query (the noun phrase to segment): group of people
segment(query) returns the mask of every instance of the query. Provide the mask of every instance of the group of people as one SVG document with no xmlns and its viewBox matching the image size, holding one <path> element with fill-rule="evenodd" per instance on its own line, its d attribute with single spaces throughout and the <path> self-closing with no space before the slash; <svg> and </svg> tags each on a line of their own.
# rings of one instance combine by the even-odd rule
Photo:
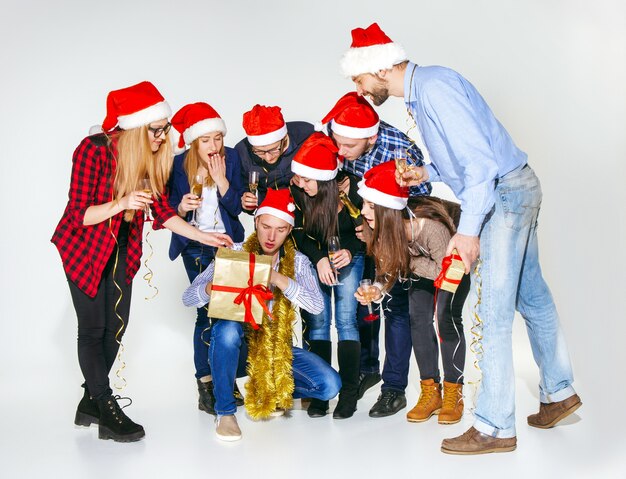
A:
<svg viewBox="0 0 626 479">
<path fill-rule="evenodd" d="M 242 116 L 246 137 L 231 148 L 225 146 L 226 124 L 212 106 L 202 102 L 185 105 L 174 114 L 153 83 L 146 82 L 110 92 L 102 132 L 85 137 L 74 153 L 68 204 L 52 239 L 60 252 L 78 320 L 78 356 L 85 383 L 74 421 L 79 425 L 98 424 L 100 438 L 126 442 L 140 440 L 146 432 L 123 412 L 111 390 L 108 378 L 128 323 L 133 278 L 140 266 L 143 223 L 171 230 L 170 259 L 181 257 L 191 284 L 182 297 L 185 305 L 197 308 L 193 345 L 199 409 L 216 416 L 216 437 L 229 442 L 242 437 L 235 413 L 240 405 L 255 419 L 281 415 L 297 397 L 308 403 L 307 414 L 313 418 L 326 416 L 330 400 L 339 394 L 332 418 L 350 419 L 365 391 L 382 381 L 381 392 L 368 414 L 375 419 L 392 415 L 405 408 L 410 356 L 413 351 L 420 373 L 420 398 L 406 420 L 419 423 L 437 415 L 441 424 L 457 424 L 463 415 L 463 384 L 466 347 L 461 313 L 471 284 L 480 284 L 477 311 L 482 331 L 481 379 L 473 426 L 460 436 L 442 441 L 442 451 L 453 455 L 513 451 L 516 447 L 512 353 L 512 322 L 516 309 L 524 317 L 540 375 L 540 411 L 528 417 L 528 425 L 549 429 L 582 405 L 572 386 L 573 376 L 554 303 L 538 266 L 537 219 L 541 198 L 541 187 L 523 152 L 519 150 L 474 87 L 458 73 L 444 67 L 422 67 L 408 61 L 404 50 L 376 25 L 352 30 L 352 44 L 340 62 L 344 74 L 354 81 L 357 91 L 343 95 L 316 128 L 308 122 L 285 122 L 279 107 L 256 105 Z M 272 257 L 269 286 L 272 296 L 258 330 L 232 320 L 208 318 L 216 253 L 220 246 Z M 380 120 L 369 101 L 380 106 L 389 96 L 403 97 L 429 151 L 432 163 L 424 164 L 422 152 L 403 132 Z M 453 251 L 466 268 L 455 292 L 437 288 Z M 460 201 L 460 205 L 429 196 L 432 181 L 447 183 Z M 302 348 L 291 344 L 296 308 L 302 317 Z M 385 320 L 385 357 L 381 372 L 379 358 L 380 314 Z M 255 232 L 245 240 L 241 214 L 254 215 Z M 173 157 L 169 132 L 172 126 L 179 132 L 182 153 Z M 331 323 L 337 328 L 337 372 L 332 367 Z M 248 376 L 244 395 L 237 387 L 236 378 Z"/>
</svg>

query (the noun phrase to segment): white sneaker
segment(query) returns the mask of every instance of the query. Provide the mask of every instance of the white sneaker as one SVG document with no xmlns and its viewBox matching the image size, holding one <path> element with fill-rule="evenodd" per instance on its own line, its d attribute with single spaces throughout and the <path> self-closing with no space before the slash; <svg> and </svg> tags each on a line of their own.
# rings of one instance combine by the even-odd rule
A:
<svg viewBox="0 0 626 479">
<path fill-rule="evenodd" d="M 285 415 L 285 409 L 279 408 L 276 409 L 270 413 L 270 417 L 280 417 Z"/>
<path fill-rule="evenodd" d="M 216 436 L 221 440 L 231 442 L 240 440 L 242 438 L 242 434 L 240 429 L 238 425 L 236 417 L 233 415 L 227 415 L 223 416 L 218 416 L 215 421 L 216 423 Z"/>
</svg>

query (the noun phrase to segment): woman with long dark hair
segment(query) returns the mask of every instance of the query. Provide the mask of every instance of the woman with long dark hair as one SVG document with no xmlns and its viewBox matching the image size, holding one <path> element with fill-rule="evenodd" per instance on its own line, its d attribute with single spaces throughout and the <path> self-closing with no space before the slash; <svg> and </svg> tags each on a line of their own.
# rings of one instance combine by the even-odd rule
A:
<svg viewBox="0 0 626 479">
<path fill-rule="evenodd" d="M 137 441 L 145 435 L 143 427 L 129 419 L 120 408 L 109 385 L 109 372 L 116 358 L 123 334 L 128 326 L 132 281 L 140 266 L 143 225 L 150 212 L 154 214 L 153 228 L 165 228 L 205 244 L 215 246 L 233 244 L 228 235 L 220 233 L 204 233 L 189 225 L 168 205 L 165 188 L 172 163 L 171 145 L 168 135 L 171 125 L 168 120 L 172 110 L 151 82 L 143 82 L 130 87 L 110 92 L 107 99 L 107 115 L 102 125 L 103 133 L 86 137 L 74 152 L 68 204 L 52 238 L 61 256 L 78 320 L 78 359 L 84 379 L 84 394 L 77 408 L 75 424 L 85 426 L 99 424 L 99 438 L 124 442 Z"/>
<path fill-rule="evenodd" d="M 334 297 L 335 323 L 339 340 L 337 351 L 342 387 L 333 417 L 337 419 L 349 418 L 355 413 L 358 396 L 360 353 L 360 342 L 356 315 L 357 303 L 354 294 L 362 278 L 364 265 L 363 243 L 356 237 L 355 226 L 345 204 L 340 199 L 336 178 L 338 170 L 337 148 L 329 137 L 321 133 L 314 133 L 305 141 L 293 160 L 291 166 L 296 183 L 305 193 L 296 200 L 303 215 L 303 233 L 298 241 L 298 245 L 316 267 L 325 304 L 324 311 L 316 315 L 304 313 L 303 318 L 308 329 L 310 349 L 330 364 L 332 355 L 330 329 L 332 314 L 331 301 Z M 320 417 L 326 415 L 329 402 L 313 399 L 307 411 L 310 417 Z M 359 206 L 361 202 L 356 190 L 357 179 L 352 177 L 348 198 Z M 339 244 L 332 245 L 338 239 Z"/>
<path fill-rule="evenodd" d="M 465 274 L 455 294 L 442 290 L 435 291 L 434 280 L 439 276 L 448 243 L 455 230 L 452 217 L 458 217 L 458 213 L 446 208 L 449 204 L 438 198 L 426 197 L 416 197 L 409 201 L 407 189 L 399 186 L 395 180 L 395 163 L 389 162 L 378 165 L 367 172 L 359 186 L 359 193 L 363 198 L 362 214 L 372 231 L 367 241 L 367 251 L 377 260 L 377 293 L 388 289 L 397 278 L 412 278 L 409 294 L 411 337 L 414 352 L 420 372 L 421 392 L 418 404 L 406 415 L 409 422 L 422 422 L 439 413 L 439 423 L 450 424 L 460 421 L 463 410 L 462 389 L 466 347 L 462 323 L 462 309 L 469 290 L 469 276 Z M 432 322 L 436 312 L 444 374 L 442 402 L 438 338 Z M 364 299 L 360 293 L 356 295 L 362 303 Z"/>
</svg>

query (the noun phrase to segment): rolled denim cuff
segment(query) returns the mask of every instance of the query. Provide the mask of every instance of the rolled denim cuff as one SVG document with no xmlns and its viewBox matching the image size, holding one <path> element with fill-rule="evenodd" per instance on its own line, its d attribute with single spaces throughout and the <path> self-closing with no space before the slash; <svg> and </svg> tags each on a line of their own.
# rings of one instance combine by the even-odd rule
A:
<svg viewBox="0 0 626 479">
<path fill-rule="evenodd" d="M 476 420 L 473 425 L 475 429 L 484 434 L 496 438 L 511 438 L 516 437 L 516 431 L 514 426 L 510 428 L 504 429 L 499 429 L 488 424 L 480 420 Z"/>
<path fill-rule="evenodd" d="M 540 391 L 540 402 L 546 404 L 562 401 L 576 394 L 574 388 L 570 385 L 554 393 L 548 394 L 543 391 Z"/>
</svg>

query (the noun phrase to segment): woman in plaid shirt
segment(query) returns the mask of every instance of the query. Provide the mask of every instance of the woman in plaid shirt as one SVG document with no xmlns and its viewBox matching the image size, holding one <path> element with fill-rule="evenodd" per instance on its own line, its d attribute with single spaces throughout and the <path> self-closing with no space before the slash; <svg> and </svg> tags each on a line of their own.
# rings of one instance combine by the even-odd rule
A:
<svg viewBox="0 0 626 479">
<path fill-rule="evenodd" d="M 230 236 L 219 233 L 203 233 L 189 225 L 169 206 L 164 192 L 172 161 L 171 145 L 167 134 L 171 126 L 167 119 L 171 113 L 170 107 L 155 87 L 147 81 L 133 86 L 111 92 L 107 99 L 107 115 L 102 126 L 104 133 L 86 137 L 74 152 L 68 204 L 52 238 L 62 259 L 78 320 L 78 349 L 79 363 L 85 380 L 83 397 L 78 406 L 75 421 L 77 425 L 99 424 L 99 438 L 124 442 L 137 441 L 145 435 L 143 427 L 130 420 L 120 409 L 109 385 L 108 374 L 115 360 L 123 333 L 127 327 L 133 278 L 139 269 L 142 250 L 142 232 L 146 216 L 151 212 L 154 216 L 153 229 L 165 228 L 211 246 L 232 244 Z M 148 179 L 148 185 L 141 185 L 143 179 Z"/>
</svg>

